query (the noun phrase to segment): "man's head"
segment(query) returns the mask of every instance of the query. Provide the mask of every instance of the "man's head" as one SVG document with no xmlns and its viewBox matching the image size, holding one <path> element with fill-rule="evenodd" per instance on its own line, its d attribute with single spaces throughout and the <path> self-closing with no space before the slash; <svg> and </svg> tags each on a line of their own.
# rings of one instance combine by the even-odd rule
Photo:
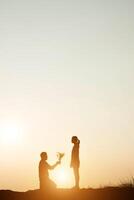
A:
<svg viewBox="0 0 134 200">
<path fill-rule="evenodd" d="M 48 157 L 46 152 L 42 152 L 40 155 L 41 159 L 46 160 L 47 160 Z"/>
<path fill-rule="evenodd" d="M 78 140 L 77 136 L 73 136 L 71 141 L 73 141 L 71 142 L 75 144 L 79 141 Z"/>
</svg>

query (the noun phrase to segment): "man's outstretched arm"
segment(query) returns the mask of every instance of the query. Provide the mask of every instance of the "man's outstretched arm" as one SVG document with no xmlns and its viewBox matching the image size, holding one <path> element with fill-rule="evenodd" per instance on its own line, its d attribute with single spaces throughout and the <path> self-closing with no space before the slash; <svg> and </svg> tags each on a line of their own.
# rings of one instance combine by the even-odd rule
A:
<svg viewBox="0 0 134 200">
<path fill-rule="evenodd" d="M 61 163 L 59 162 L 61 161 L 57 161 L 54 165 L 49 165 L 48 163 L 48 169 L 52 170 Z"/>
</svg>

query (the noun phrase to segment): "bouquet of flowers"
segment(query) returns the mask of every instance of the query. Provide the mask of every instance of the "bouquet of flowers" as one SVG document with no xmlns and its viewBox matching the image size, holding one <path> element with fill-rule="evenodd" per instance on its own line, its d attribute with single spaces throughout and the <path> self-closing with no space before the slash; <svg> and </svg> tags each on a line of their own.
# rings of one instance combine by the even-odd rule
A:
<svg viewBox="0 0 134 200">
<path fill-rule="evenodd" d="M 58 161 L 61 162 L 62 158 L 64 157 L 64 153 L 57 152 Z"/>
</svg>

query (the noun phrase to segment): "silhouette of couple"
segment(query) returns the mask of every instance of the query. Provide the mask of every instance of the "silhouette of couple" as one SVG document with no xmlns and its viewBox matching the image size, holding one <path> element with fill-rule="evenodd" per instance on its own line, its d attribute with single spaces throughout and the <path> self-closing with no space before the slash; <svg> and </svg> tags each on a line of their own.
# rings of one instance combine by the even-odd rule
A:
<svg viewBox="0 0 134 200">
<path fill-rule="evenodd" d="M 47 154 L 46 152 L 42 152 L 40 155 L 41 159 L 39 163 L 39 174 L 40 188 L 43 192 L 46 188 L 47 190 L 49 189 L 56 188 L 56 184 L 49 178 L 49 170 L 53 170 L 57 165 L 61 164 L 61 160 L 64 155 L 59 153 L 59 160 L 53 165 L 48 164 L 47 160 L 48 158 Z M 79 165 L 80 167 L 79 152 L 80 140 L 76 137 L 78 136 L 73 136 L 71 141 L 74 145 L 73 146 L 71 156 L 71 160 L 70 167 L 74 169 L 73 170 L 75 180 L 75 184 L 74 188 L 79 188 Z"/>
</svg>

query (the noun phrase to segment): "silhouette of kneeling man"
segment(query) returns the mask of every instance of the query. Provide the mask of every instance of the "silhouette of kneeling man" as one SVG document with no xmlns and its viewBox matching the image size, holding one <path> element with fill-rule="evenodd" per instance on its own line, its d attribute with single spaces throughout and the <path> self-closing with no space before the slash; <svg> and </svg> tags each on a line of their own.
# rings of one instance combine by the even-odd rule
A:
<svg viewBox="0 0 134 200">
<path fill-rule="evenodd" d="M 75 187 L 73 188 L 79 188 L 79 178 L 80 180 L 79 173 L 79 169 L 80 163 L 79 156 L 79 152 L 80 140 L 76 137 L 78 136 L 73 136 L 72 139 L 72 141 L 71 141 L 74 145 L 72 149 L 71 158 L 71 162 L 70 167 L 74 168 L 73 169 L 75 180 Z"/>
<path fill-rule="evenodd" d="M 56 188 L 56 184 L 50 179 L 49 178 L 49 174 L 48 170 L 53 170 L 59 163 L 60 165 L 60 161 L 57 161 L 54 165 L 50 165 L 47 163 L 47 159 L 48 157 L 46 152 L 42 152 L 40 155 L 41 159 L 39 163 L 39 174 L 40 188 L 41 190 L 45 190 L 46 188 L 46 190 L 54 188 Z"/>
</svg>

